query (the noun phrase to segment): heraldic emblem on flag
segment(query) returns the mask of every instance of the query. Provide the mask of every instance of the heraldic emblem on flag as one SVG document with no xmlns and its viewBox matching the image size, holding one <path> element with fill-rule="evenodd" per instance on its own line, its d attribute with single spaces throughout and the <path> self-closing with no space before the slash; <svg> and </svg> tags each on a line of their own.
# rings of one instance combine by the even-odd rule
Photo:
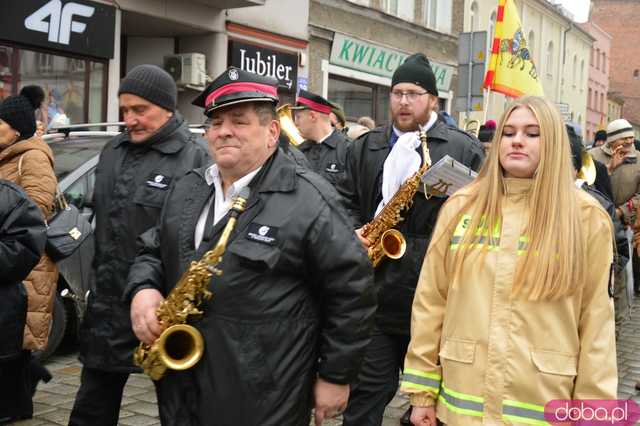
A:
<svg viewBox="0 0 640 426">
<path fill-rule="evenodd" d="M 536 95 L 543 96 L 543 89 L 538 77 L 538 73 L 532 58 L 532 53 L 528 47 L 513 0 L 499 0 L 496 23 L 495 34 L 492 46 L 491 56 L 487 73 L 485 77 L 484 87 L 490 90 L 504 94 L 511 97 L 518 97 L 524 95 Z"/>
</svg>

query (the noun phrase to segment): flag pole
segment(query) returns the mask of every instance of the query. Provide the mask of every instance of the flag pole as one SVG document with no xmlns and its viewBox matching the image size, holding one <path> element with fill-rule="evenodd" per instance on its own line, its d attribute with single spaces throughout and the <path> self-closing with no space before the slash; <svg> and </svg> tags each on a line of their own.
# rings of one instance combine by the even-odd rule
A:
<svg viewBox="0 0 640 426">
<path fill-rule="evenodd" d="M 488 109 L 490 103 L 489 100 L 492 93 L 491 90 L 491 86 L 489 86 L 486 91 L 485 103 L 484 107 L 483 116 L 483 124 L 486 123 L 487 119 Z"/>
</svg>

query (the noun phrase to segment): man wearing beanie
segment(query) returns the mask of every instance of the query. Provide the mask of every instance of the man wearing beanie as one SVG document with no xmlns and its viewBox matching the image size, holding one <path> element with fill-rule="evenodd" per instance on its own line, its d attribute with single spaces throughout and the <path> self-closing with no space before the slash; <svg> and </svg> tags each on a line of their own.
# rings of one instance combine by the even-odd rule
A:
<svg viewBox="0 0 640 426">
<path fill-rule="evenodd" d="M 302 136 L 306 139 L 298 148 L 306 157 L 310 164 L 312 170 L 324 177 L 335 186 L 344 176 L 344 172 L 347 144 L 347 140 L 342 132 L 331 126 L 330 114 L 333 106 L 324 98 L 318 95 L 301 89 L 294 110 L 295 123 Z"/>
<path fill-rule="evenodd" d="M 69 425 L 116 425 L 118 421 L 123 389 L 130 373 L 141 371 L 133 363 L 133 352 L 139 343 L 131 328 L 129 305 L 122 299 L 130 266 L 137 254 L 136 237 L 157 223 L 164 199 L 173 182 L 190 170 L 208 164 L 208 154 L 198 145 L 181 115 L 176 111 L 177 89 L 172 77 L 161 68 L 151 65 L 141 65 L 132 69 L 121 82 L 118 94 L 119 104 L 126 131 L 109 142 L 102 151 L 96 171 L 94 195 L 94 209 L 96 218 L 94 270 L 96 283 L 89 296 L 87 309 L 80 331 L 80 359 L 83 363 L 81 383 L 69 421 Z"/>
<path fill-rule="evenodd" d="M 338 188 L 346 201 L 346 206 L 357 228 L 355 232 L 366 247 L 372 243 L 361 237 L 361 227 L 372 220 L 379 209 L 392 198 L 398 186 L 392 183 L 404 180 L 398 176 L 406 176 L 408 170 L 417 169 L 422 161 L 422 151 L 417 131 L 422 129 L 426 132 L 432 165 L 447 154 L 474 170 L 478 170 L 483 160 L 482 148 L 475 139 L 438 119 L 434 110 L 438 102 L 436 80 L 428 59 L 421 53 L 409 57 L 393 74 L 390 101 L 391 125 L 375 129 L 363 135 L 351 144 L 347 153 L 346 176 Z M 403 219 L 396 227 L 406 239 L 406 253 L 398 260 L 384 259 L 374 272 L 379 306 L 376 316 L 376 325 L 358 379 L 353 385 L 348 407 L 344 414 L 344 426 L 380 426 L 385 407 L 394 396 L 398 385 L 398 377 L 410 337 L 411 307 L 420 269 L 438 213 L 445 200 L 439 197 L 426 198 L 423 192 L 416 192 L 412 206 L 402 214 Z"/>
</svg>

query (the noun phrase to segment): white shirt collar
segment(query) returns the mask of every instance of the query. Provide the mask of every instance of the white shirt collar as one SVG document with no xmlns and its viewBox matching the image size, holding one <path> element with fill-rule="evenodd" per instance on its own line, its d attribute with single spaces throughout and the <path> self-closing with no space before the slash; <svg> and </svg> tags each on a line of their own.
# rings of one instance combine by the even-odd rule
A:
<svg viewBox="0 0 640 426">
<path fill-rule="evenodd" d="M 246 175 L 234 182 L 224 195 L 224 198 L 227 199 L 236 195 L 240 190 L 249 184 L 255 175 L 261 170 L 262 166 Z M 212 165 L 205 170 L 204 176 L 208 186 L 214 184 L 220 188 L 222 188 L 222 180 L 220 176 L 219 171 L 217 164 Z"/>
</svg>

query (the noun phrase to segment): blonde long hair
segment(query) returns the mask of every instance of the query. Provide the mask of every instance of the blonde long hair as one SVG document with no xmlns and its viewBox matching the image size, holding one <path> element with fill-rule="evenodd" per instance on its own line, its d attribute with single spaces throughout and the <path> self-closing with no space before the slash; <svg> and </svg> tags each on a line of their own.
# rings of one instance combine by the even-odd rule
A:
<svg viewBox="0 0 640 426">
<path fill-rule="evenodd" d="M 472 249 L 475 232 L 480 225 L 491 231 L 501 224 L 501 202 L 506 193 L 505 180 L 499 158 L 500 143 L 505 122 L 516 108 L 529 108 L 537 119 L 540 129 L 540 162 L 532 179 L 533 183 L 529 196 L 529 220 L 523 234 L 529 238 L 526 251 L 519 257 L 513 288 L 513 295 L 525 297 L 530 300 L 554 300 L 570 295 L 584 280 L 584 272 L 586 265 L 586 246 L 580 228 L 579 210 L 577 192 L 574 182 L 569 141 L 565 126 L 554 104 L 542 97 L 526 96 L 512 102 L 500 118 L 487 159 L 471 189 L 471 193 L 461 211 L 471 213 L 471 219 L 458 250 L 448 252 L 453 256 L 454 276 L 462 270 L 462 263 L 468 251 Z M 455 218 L 444 235 L 451 235 L 459 218 Z M 493 233 L 489 232 L 489 240 L 493 239 Z"/>
</svg>

